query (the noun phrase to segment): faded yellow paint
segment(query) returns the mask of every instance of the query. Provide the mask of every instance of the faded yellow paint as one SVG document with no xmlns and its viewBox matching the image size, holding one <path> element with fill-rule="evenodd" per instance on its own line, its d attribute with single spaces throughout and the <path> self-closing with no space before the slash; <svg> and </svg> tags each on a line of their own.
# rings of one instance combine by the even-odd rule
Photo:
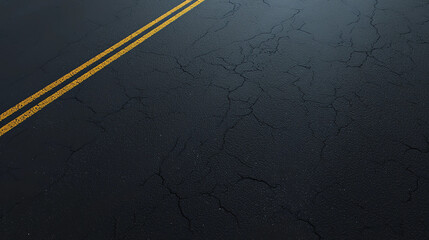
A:
<svg viewBox="0 0 429 240">
<path fill-rule="evenodd" d="M 94 63 L 107 55 L 117 49 L 137 36 L 156 24 L 175 12 L 194 0 L 186 0 L 166 13 L 156 19 L 138 30 L 122 40 L 91 59 L 54 82 L 45 87 L 8 110 L 0 115 L 0 122 L 35 100 L 53 89 Z"/>
<path fill-rule="evenodd" d="M 161 24 L 143 36 L 132 43 L 92 69 L 80 77 L 65 86 L 35 106 L 25 112 L 1 128 L 0 129 L 0 137 L 6 133 L 51 103 L 58 98 L 78 85 L 102 69 L 122 56 L 133 49 L 146 40 L 182 16 L 206 0 L 199 0 L 194 3 Z"/>
</svg>

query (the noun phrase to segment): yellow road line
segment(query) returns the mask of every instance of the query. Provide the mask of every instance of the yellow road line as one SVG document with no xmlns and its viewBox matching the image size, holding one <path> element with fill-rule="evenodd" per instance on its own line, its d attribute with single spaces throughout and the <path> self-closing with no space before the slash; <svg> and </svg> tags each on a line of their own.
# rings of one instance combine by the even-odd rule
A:
<svg viewBox="0 0 429 240">
<path fill-rule="evenodd" d="M 198 0 L 160 25 L 115 54 L 86 73 L 80 77 L 65 86 L 35 106 L 25 112 L 1 128 L 0 129 L 0 137 L 6 133 L 51 103 L 58 98 L 78 85 L 102 69 L 136 47 L 143 42 L 188 12 L 206 0 Z"/>
<path fill-rule="evenodd" d="M 130 35 L 114 45 L 104 51 L 70 72 L 37 92 L 3 113 L 0 116 L 0 122 L 27 105 L 59 85 L 94 63 L 115 50 L 131 40 L 151 27 L 170 15 L 183 7 L 194 0 L 187 0 L 172 9 L 140 29 Z"/>
</svg>

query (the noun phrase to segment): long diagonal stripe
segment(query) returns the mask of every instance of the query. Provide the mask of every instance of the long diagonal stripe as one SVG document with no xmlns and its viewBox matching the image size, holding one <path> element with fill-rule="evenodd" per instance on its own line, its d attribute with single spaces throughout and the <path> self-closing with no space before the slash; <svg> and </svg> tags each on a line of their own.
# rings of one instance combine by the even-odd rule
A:
<svg viewBox="0 0 429 240">
<path fill-rule="evenodd" d="M 9 109 L 0 115 L 0 122 L 27 105 L 48 92 L 75 75 L 107 55 L 120 47 L 142 33 L 164 19 L 183 7 L 194 0 L 187 0 L 172 9 L 156 19 L 125 38 L 83 64 L 62 77 L 48 85 L 31 96 L 22 101 L 13 107 Z"/>
<path fill-rule="evenodd" d="M 123 49 L 118 52 L 83 75 L 65 86 L 35 106 L 25 112 L 1 128 L 0 129 L 0 137 L 30 117 L 64 94 L 72 89 L 96 73 L 125 54 L 133 49 L 156 33 L 164 28 L 188 12 L 206 0 L 198 0 L 183 10 L 164 22 Z"/>
</svg>

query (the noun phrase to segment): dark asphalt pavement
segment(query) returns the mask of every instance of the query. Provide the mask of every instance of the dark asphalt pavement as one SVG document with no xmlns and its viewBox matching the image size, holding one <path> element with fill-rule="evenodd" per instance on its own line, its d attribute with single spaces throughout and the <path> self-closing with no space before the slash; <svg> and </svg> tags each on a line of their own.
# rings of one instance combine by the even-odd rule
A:
<svg viewBox="0 0 429 240">
<path fill-rule="evenodd" d="M 207 0 L 200 5 L 0 138 L 0 239 L 200 239 L 429 239 L 429 0 Z M 88 0 L 0 0 L 0 114 L 182 2 L 178 0 Z"/>
</svg>

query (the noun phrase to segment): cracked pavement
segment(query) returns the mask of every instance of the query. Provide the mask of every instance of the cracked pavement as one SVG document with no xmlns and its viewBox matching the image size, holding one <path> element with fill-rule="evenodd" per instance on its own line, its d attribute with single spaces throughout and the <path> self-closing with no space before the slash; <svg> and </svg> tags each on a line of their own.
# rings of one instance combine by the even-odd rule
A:
<svg viewBox="0 0 429 240">
<path fill-rule="evenodd" d="M 0 239 L 143 239 L 191 238 L 294 239 L 429 239 L 429 0 L 366 0 L 208 0 L 47 107 L 0 139 Z M 178 4 L 179 0 L 70 1 L 0 0 L 0 45 L 1 51 L 0 110 L 4 111 Z"/>
</svg>

